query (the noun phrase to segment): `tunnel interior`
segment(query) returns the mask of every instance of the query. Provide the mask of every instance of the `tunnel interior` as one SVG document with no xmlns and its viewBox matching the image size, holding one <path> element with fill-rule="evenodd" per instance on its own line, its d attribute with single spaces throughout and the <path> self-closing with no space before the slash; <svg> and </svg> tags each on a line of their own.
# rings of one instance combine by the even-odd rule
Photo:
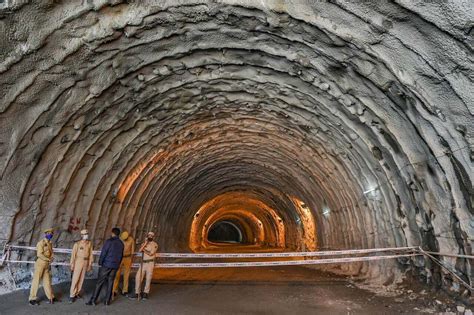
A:
<svg viewBox="0 0 474 315">
<path fill-rule="evenodd" d="M 0 238 L 5 242 L 35 244 L 44 228 L 54 227 L 57 231 L 54 241 L 57 246 L 69 246 L 82 228 L 88 228 L 97 248 L 117 225 L 142 241 L 145 231 L 155 231 L 161 251 L 201 252 L 236 245 L 251 245 L 253 251 L 270 250 L 288 251 L 409 246 L 420 246 L 435 251 L 472 254 L 473 222 L 473 170 L 474 150 L 472 68 L 472 26 L 465 24 L 469 13 L 458 6 L 442 1 L 428 8 L 414 2 L 301 1 L 298 5 L 283 1 L 223 1 L 217 2 L 193 1 L 165 1 L 148 5 L 138 2 L 114 1 L 17 3 L 13 1 L 1 10 L 0 28 L 3 58 L 0 62 L 0 181 Z M 352 264 L 336 269 L 368 278 L 388 277 L 397 270 L 412 268 L 421 279 L 450 285 L 452 277 L 418 257 L 377 264 Z M 445 258 L 466 281 L 472 281 L 473 268 L 467 259 Z"/>
<path fill-rule="evenodd" d="M 249 241 L 247 236 L 243 233 L 241 228 L 234 222 L 225 220 L 227 221 L 220 221 L 215 223 L 209 228 L 207 240 L 211 242 L 218 243 L 248 243 Z"/>
</svg>

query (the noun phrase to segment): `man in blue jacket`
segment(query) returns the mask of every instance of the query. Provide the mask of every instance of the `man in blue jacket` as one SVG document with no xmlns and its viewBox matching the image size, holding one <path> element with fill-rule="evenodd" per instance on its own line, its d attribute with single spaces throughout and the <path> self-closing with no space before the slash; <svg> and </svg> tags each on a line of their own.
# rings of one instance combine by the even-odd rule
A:
<svg viewBox="0 0 474 315">
<path fill-rule="evenodd" d="M 120 232 L 120 228 L 112 228 L 112 237 L 107 240 L 102 247 L 99 262 L 99 273 L 94 292 L 90 300 L 85 304 L 90 305 L 96 305 L 96 301 L 100 294 L 102 288 L 105 283 L 107 283 L 106 299 L 104 304 L 109 306 L 112 298 L 113 285 L 116 273 L 119 268 L 123 255 L 124 246 L 122 241 L 119 238 Z"/>
</svg>

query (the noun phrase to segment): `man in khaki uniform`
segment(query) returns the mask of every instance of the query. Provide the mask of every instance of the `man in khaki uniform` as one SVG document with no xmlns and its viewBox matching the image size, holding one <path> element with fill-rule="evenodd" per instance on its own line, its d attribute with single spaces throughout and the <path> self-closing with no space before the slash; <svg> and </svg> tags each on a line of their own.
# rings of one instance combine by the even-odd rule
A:
<svg viewBox="0 0 474 315">
<path fill-rule="evenodd" d="M 93 259 L 93 251 L 92 244 L 90 240 L 88 240 L 88 230 L 81 230 L 81 240 L 76 242 L 73 247 L 70 262 L 70 268 L 73 273 L 71 282 L 69 302 L 73 303 L 78 296 L 82 288 L 86 272 L 90 271 L 92 269 Z"/>
<path fill-rule="evenodd" d="M 37 298 L 37 293 L 39 285 L 40 279 L 42 280 L 43 287 L 46 295 L 48 299 L 48 303 L 53 304 L 56 300 L 54 296 L 51 284 L 51 279 L 50 264 L 53 260 L 53 249 L 52 245 L 51 240 L 53 236 L 53 229 L 48 229 L 44 231 L 45 237 L 37 243 L 37 259 L 35 263 L 34 272 L 30 293 L 29 300 L 29 304 L 34 305 L 39 305 Z"/>
<path fill-rule="evenodd" d="M 146 240 L 140 247 L 139 252 L 142 252 L 143 254 L 141 263 L 136 275 L 135 284 L 135 292 L 137 293 L 129 298 L 136 299 L 140 297 L 142 282 L 144 277 L 146 277 L 145 287 L 141 296 L 142 299 L 147 299 L 150 289 L 151 282 L 153 274 L 155 258 L 158 250 L 158 244 L 153 241 L 154 236 L 154 232 L 148 232 Z"/>
<path fill-rule="evenodd" d="M 129 278 L 131 266 L 132 264 L 135 247 L 134 239 L 131 237 L 127 231 L 121 232 L 120 238 L 124 244 L 124 248 L 122 261 L 116 276 L 114 283 L 114 289 L 113 287 L 114 296 L 117 295 L 120 278 L 121 273 L 123 272 L 123 280 L 122 295 L 128 295 Z"/>
</svg>

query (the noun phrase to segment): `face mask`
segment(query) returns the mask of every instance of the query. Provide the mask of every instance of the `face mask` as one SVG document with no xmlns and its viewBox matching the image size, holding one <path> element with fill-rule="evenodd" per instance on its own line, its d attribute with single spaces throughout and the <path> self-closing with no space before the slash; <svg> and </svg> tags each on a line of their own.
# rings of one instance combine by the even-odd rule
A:
<svg viewBox="0 0 474 315">
<path fill-rule="evenodd" d="M 47 240 L 51 240 L 53 238 L 53 234 L 46 234 L 45 237 Z"/>
<path fill-rule="evenodd" d="M 153 238 L 152 237 L 148 237 L 147 240 L 151 242 L 152 240 L 153 242 Z"/>
<path fill-rule="evenodd" d="M 85 240 L 89 239 L 88 238 L 88 235 L 82 235 L 82 239 Z"/>
</svg>

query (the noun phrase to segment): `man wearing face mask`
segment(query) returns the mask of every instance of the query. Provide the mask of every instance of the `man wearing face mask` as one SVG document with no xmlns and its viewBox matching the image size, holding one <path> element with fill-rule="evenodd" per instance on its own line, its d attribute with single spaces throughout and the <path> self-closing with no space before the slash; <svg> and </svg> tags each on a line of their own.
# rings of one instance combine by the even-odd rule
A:
<svg viewBox="0 0 474 315">
<path fill-rule="evenodd" d="M 90 240 L 88 240 L 88 230 L 81 230 L 81 240 L 77 241 L 74 245 L 72 251 L 70 262 L 70 268 L 73 273 L 71 282 L 69 302 L 73 303 L 78 296 L 82 288 L 86 272 L 92 270 L 93 256 L 93 251 L 92 244 Z"/>
<path fill-rule="evenodd" d="M 148 232 L 146 240 L 140 247 L 139 252 L 143 253 L 142 262 L 136 275 L 135 284 L 135 289 L 136 295 L 129 297 L 133 299 L 137 299 L 140 297 L 142 282 L 144 277 L 146 277 L 145 287 L 141 296 L 142 299 L 148 299 L 148 295 L 150 291 L 150 287 L 153 274 L 155 257 L 157 253 L 158 249 L 158 244 L 153 241 L 154 236 L 154 232 Z"/>
<path fill-rule="evenodd" d="M 56 300 L 54 296 L 51 284 L 51 275 L 50 264 L 53 260 L 53 249 L 52 245 L 51 240 L 53 236 L 53 229 L 48 229 L 44 231 L 45 235 L 44 238 L 37 243 L 37 259 L 35 263 L 34 272 L 30 293 L 29 300 L 29 304 L 34 305 L 38 305 L 37 295 L 40 279 L 42 279 L 43 287 L 46 295 L 48 299 L 48 303 L 53 304 Z"/>
<path fill-rule="evenodd" d="M 107 284 L 106 297 L 104 304 L 106 305 L 110 305 L 112 296 L 113 285 L 116 273 L 120 265 L 123 255 L 124 246 L 122 242 L 119 238 L 120 232 L 120 228 L 113 228 L 111 238 L 107 239 L 102 247 L 99 259 L 99 273 L 94 292 L 90 299 L 86 304 L 89 305 L 96 305 L 96 301 L 99 296 L 104 284 Z"/>
<path fill-rule="evenodd" d="M 121 274 L 123 271 L 123 278 L 122 295 L 127 295 L 128 293 L 129 279 L 130 271 L 133 259 L 135 248 L 135 242 L 133 238 L 129 234 L 127 231 L 123 231 L 120 236 L 120 238 L 124 244 L 124 248 L 123 257 L 119 270 L 117 272 L 116 277 L 114 283 L 114 296 L 117 295 L 120 279 Z"/>
</svg>

